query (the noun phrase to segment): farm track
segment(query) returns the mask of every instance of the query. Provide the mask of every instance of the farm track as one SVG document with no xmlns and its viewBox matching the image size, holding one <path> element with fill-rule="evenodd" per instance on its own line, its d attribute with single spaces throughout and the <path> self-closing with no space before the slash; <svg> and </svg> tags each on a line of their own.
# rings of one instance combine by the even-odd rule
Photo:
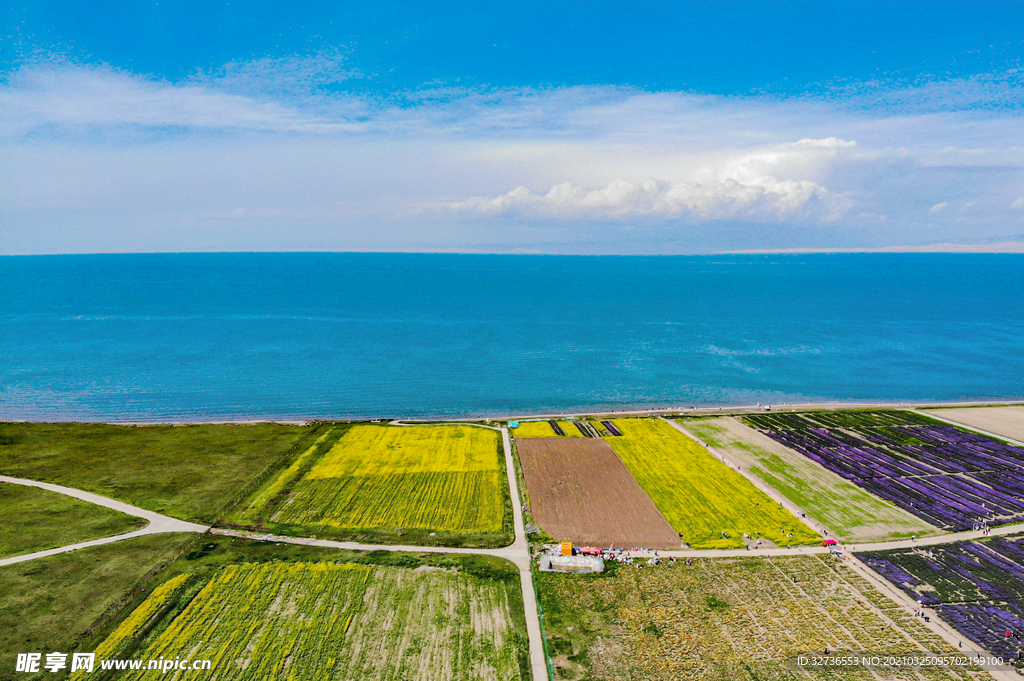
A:
<svg viewBox="0 0 1024 681">
<path fill-rule="evenodd" d="M 0 566 L 5 566 L 94 546 L 102 545 L 152 534 L 186 532 L 203 533 L 209 530 L 209 527 L 169 517 L 122 502 L 85 491 L 54 484 L 0 475 L 0 482 L 34 487 L 61 494 L 146 520 L 148 524 L 144 527 L 134 531 L 21 555 L 0 559 Z"/>
<path fill-rule="evenodd" d="M 509 487 L 512 499 L 515 541 L 507 547 L 490 549 L 360 543 L 254 533 L 202 526 L 162 515 L 99 495 L 63 486 L 0 475 L 0 481 L 45 489 L 148 520 L 149 524 L 140 530 L 0 560 L 0 566 L 12 564 L 150 534 L 176 532 L 205 532 L 254 540 L 365 551 L 402 551 L 418 553 L 443 553 L 489 555 L 511 561 L 519 568 L 527 627 L 533 680 L 549 679 L 542 638 L 529 551 L 508 428 L 461 423 L 501 432 Z M 982 531 L 965 531 L 918 539 L 862 544 L 846 548 L 863 552 L 937 545 L 983 538 L 987 535 Z M 915 605 L 906 596 L 851 555 L 851 564 L 893 601 L 908 607 Z M 752 551 L 744 549 L 689 550 L 657 551 L 661 557 L 752 557 Z M 826 554 L 832 550 L 825 547 L 799 547 L 792 549 L 759 549 L 753 555 L 776 556 Z M 764 488 L 764 483 L 741 470 L 744 477 L 799 518 L 801 511 L 787 499 L 778 499 L 778 492 Z M 932 619 L 932 629 L 951 642 L 965 639 L 936 615 Z M 1024 522 L 990 529 L 988 536 L 1008 535 L 1024 531 Z M 1005 437 L 943 419 L 938 419 L 959 427 L 1020 444 Z M 660 417 L 685 435 L 701 442 L 676 422 Z M 990 672 L 995 679 L 1020 678 L 1010 672 Z M 411 426 L 420 424 L 394 420 L 390 425 Z M 633 553 L 637 558 L 652 554 L 642 551 Z M 848 409 L 851 405 L 835 406 L 830 408 Z M 650 409 L 636 414 L 655 414 Z M 705 446 L 718 459 L 724 458 Z M 985 650 L 975 645 L 977 651 Z"/>
</svg>

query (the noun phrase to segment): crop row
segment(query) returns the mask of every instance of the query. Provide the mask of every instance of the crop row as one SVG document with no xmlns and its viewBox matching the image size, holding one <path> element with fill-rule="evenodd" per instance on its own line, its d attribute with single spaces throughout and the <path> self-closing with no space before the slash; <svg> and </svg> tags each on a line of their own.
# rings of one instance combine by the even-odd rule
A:
<svg viewBox="0 0 1024 681">
<path fill-rule="evenodd" d="M 334 478 L 362 475 L 406 473 L 495 471 L 501 469 L 498 457 L 500 439 L 496 431 L 472 426 L 445 425 L 391 426 L 359 425 L 351 428 L 310 471 L 308 479 Z"/>
<path fill-rule="evenodd" d="M 875 654 L 953 651 L 944 641 L 903 609 L 896 608 L 847 566 L 824 557 L 801 556 L 781 558 L 705 559 L 652 569 L 621 568 L 609 577 L 586 581 L 558 575 L 543 575 L 540 580 L 542 600 L 550 609 L 576 609 L 592 629 L 621 628 L 621 659 L 611 661 L 613 667 L 625 667 L 616 678 L 733 680 L 739 678 L 787 679 L 791 678 L 846 679 L 878 678 L 865 668 L 804 669 L 804 674 L 793 674 L 791 665 L 799 655 L 871 651 Z M 892 678 L 937 679 L 968 678 L 962 670 L 925 669 L 897 671 Z M 610 646 L 606 639 L 591 642 L 589 649 L 574 650 L 576 657 L 597 665 L 604 664 Z"/>
<path fill-rule="evenodd" d="M 917 549 L 902 549 L 868 553 L 858 555 L 865 563 L 916 600 L 935 609 L 944 619 L 967 637 L 994 653 L 1014 657 L 1024 650 L 1020 639 L 1024 634 L 1024 537 L 1006 538 L 997 537 L 978 541 L 956 543 Z"/>
<path fill-rule="evenodd" d="M 532 421 L 528 422 L 522 422 L 510 432 L 515 438 L 541 438 L 560 437 L 579 438 L 588 437 L 577 426 L 575 421 Z M 604 428 L 595 422 L 589 422 L 601 435 Z M 553 423 L 560 429 L 561 433 L 556 432 L 552 424 Z"/>
<path fill-rule="evenodd" d="M 129 643 L 138 637 L 151 621 L 174 597 L 191 577 L 191 574 L 181 574 L 160 585 L 124 620 L 111 633 L 94 651 L 98 659 L 111 659 L 124 650 Z"/>
<path fill-rule="evenodd" d="M 376 567 L 366 587 L 361 609 L 353 620 L 337 659 L 338 668 L 349 672 L 344 678 L 434 681 L 438 679 L 497 681 L 520 679 L 519 652 L 525 645 L 524 637 L 513 629 L 508 594 L 502 582 L 475 578 L 446 570 L 416 570 Z"/>
<path fill-rule="evenodd" d="M 629 419 L 612 422 L 624 435 L 607 440 L 637 481 L 649 495 L 658 509 L 687 544 L 697 548 L 742 548 L 745 544 L 744 533 L 754 540 L 764 538 L 780 546 L 818 543 L 821 538 L 794 516 L 736 471 L 727 466 L 666 422 L 652 419 Z"/>
<path fill-rule="evenodd" d="M 932 527 L 920 519 L 849 482 L 833 472 L 826 470 L 803 454 L 769 441 L 731 417 L 687 419 L 681 424 L 715 449 L 750 471 L 825 526 L 849 543 L 859 543 L 897 538 L 929 532 Z"/>
<path fill-rule="evenodd" d="M 210 660 L 214 678 L 230 681 L 357 679 L 373 681 L 452 679 L 458 681 L 513 681 L 520 678 L 520 657 L 525 641 L 513 625 L 510 600 L 504 583 L 439 568 L 425 570 L 346 564 L 269 563 L 223 566 L 167 626 L 134 656 L 143 659 Z M 123 627 L 135 629 L 150 619 L 160 595 L 175 586 L 172 579 L 127 619 Z M 118 677 L 135 680 L 153 675 L 142 670 Z"/>
<path fill-rule="evenodd" d="M 1024 450 L 994 439 L 902 412 L 854 412 L 851 423 L 841 426 L 822 427 L 816 422 L 846 418 L 839 414 L 761 414 L 744 417 L 746 421 L 777 441 L 799 452 L 856 484 L 937 526 L 950 529 L 966 529 L 989 523 L 1003 523 L 1024 520 Z"/>
<path fill-rule="evenodd" d="M 786 430 L 806 428 L 855 428 L 925 424 L 935 423 L 932 420 L 913 412 L 900 410 L 879 410 L 870 412 L 852 411 L 835 411 L 788 413 L 762 413 L 743 416 L 744 420 L 760 430 Z"/>
<path fill-rule="evenodd" d="M 460 473 L 424 473 L 365 475 L 323 479 L 305 479 L 296 484 L 287 500 L 280 505 L 271 520 L 278 523 L 315 524 L 352 528 L 419 528 L 449 531 L 496 532 L 501 531 L 504 508 L 502 494 L 502 475 L 496 471 Z"/>
<path fill-rule="evenodd" d="M 354 565 L 283 563 L 230 565 L 220 570 L 171 624 L 138 656 L 147 659 L 165 658 L 210 659 L 219 679 L 261 680 L 273 678 L 320 679 L 329 677 L 353 615 L 359 606 L 370 568 Z M 123 679 L 145 678 L 145 672 L 129 672 Z"/>
<path fill-rule="evenodd" d="M 424 425 L 410 426 L 357 425 L 343 429 L 330 429 L 252 500 L 240 517 L 246 523 L 274 523 L 365 530 L 409 528 L 459 533 L 495 533 L 503 530 L 505 510 L 504 479 L 499 436 L 495 430 L 461 425 Z"/>
</svg>

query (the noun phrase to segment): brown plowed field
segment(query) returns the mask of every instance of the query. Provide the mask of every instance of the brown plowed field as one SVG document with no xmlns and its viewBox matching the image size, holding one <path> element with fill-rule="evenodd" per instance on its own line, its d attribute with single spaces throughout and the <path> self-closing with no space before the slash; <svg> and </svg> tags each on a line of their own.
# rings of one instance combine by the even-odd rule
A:
<svg viewBox="0 0 1024 681">
<path fill-rule="evenodd" d="M 569 540 L 581 545 L 662 548 L 681 548 L 679 536 L 666 521 L 608 444 L 598 439 L 539 438 L 515 440 L 527 485 L 534 518 L 541 528 L 557 540 Z"/>
</svg>

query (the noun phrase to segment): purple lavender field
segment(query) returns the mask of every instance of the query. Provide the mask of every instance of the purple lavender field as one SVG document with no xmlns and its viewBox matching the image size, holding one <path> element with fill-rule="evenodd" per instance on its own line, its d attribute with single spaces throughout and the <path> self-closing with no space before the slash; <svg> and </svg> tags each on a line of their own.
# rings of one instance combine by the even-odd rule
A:
<svg viewBox="0 0 1024 681">
<path fill-rule="evenodd" d="M 1024 537 L 1015 536 L 1010 538 L 995 538 L 936 546 L 857 554 L 861 560 L 913 598 L 932 608 L 948 623 L 969 639 L 998 655 L 1016 658 L 1024 649 L 1021 638 L 1024 634 Z"/>
<path fill-rule="evenodd" d="M 890 410 L 870 412 L 821 412 L 794 414 L 757 414 L 743 417 L 746 422 L 777 441 L 805 455 L 868 491 L 943 529 L 954 531 L 1024 521 L 1024 449 L 985 436 L 960 429 L 911 412 Z"/>
</svg>

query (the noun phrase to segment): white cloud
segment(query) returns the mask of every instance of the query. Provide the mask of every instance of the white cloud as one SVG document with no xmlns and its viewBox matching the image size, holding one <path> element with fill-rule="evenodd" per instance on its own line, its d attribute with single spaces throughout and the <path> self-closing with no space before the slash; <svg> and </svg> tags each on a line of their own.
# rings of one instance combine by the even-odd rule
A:
<svg viewBox="0 0 1024 681">
<path fill-rule="evenodd" d="M 341 54 L 231 64 L 175 84 L 105 67 L 56 63 L 28 65 L 0 78 L 0 253 L 75 250 L 118 250 L 159 236 L 166 249 L 194 248 L 195 236 L 209 233 L 219 248 L 247 248 L 272 231 L 276 248 L 292 239 L 306 248 L 344 248 L 356 242 L 379 248 L 402 248 L 408 242 L 372 241 L 373 234 L 418 234 L 436 245 L 463 244 L 467 234 L 490 232 L 497 250 L 581 243 L 591 250 L 610 244 L 676 241 L 678 250 L 796 246 L 879 246 L 916 243 L 921 238 L 954 240 L 1002 234 L 1009 207 L 1024 210 L 1024 119 L 1015 109 L 980 106 L 978 97 L 1005 104 L 1016 90 L 971 86 L 966 107 L 949 106 L 957 96 L 930 85 L 927 107 L 908 107 L 913 92 L 896 93 L 875 107 L 864 93 L 835 101 L 819 98 L 723 97 L 602 87 L 488 91 L 446 89 L 375 98 L 343 91 L 350 72 Z M 946 220 L 927 229 L 921 215 L 970 204 L 969 224 Z"/>
<path fill-rule="evenodd" d="M 941 202 L 932 206 L 929 210 L 929 214 L 938 214 L 944 211 L 949 205 L 949 204 L 945 202 Z"/>
<path fill-rule="evenodd" d="M 602 188 L 589 190 L 567 181 L 555 185 L 546 194 L 537 194 L 522 186 L 494 198 L 478 197 L 448 203 L 444 207 L 453 212 L 571 219 L 583 217 L 598 218 L 631 218 L 642 217 L 708 219 L 751 219 L 775 221 L 794 216 L 808 217 L 812 215 L 827 220 L 837 219 L 854 206 L 851 197 L 833 194 L 815 181 L 798 177 L 779 178 L 774 174 L 781 170 L 797 171 L 820 165 L 823 158 L 834 159 L 840 151 L 855 148 L 855 142 L 832 138 L 805 139 L 764 149 L 724 161 L 717 169 L 706 164 L 689 170 L 690 178 L 672 181 L 649 178 L 641 181 L 618 178 Z"/>
<path fill-rule="evenodd" d="M 144 79 L 105 67 L 49 66 L 22 69 L 11 78 L 11 86 L 0 89 L 0 123 L 7 136 L 43 132 L 86 135 L 98 132 L 108 134 L 111 129 L 144 129 L 168 132 L 201 130 L 223 132 L 244 131 L 321 133 L 358 130 L 360 126 L 355 117 L 362 112 L 357 99 L 346 99 L 347 116 L 326 118 L 314 111 L 304 111 L 287 101 L 276 101 L 233 92 L 231 88 L 216 88 L 202 82 L 170 83 Z M 234 79 L 229 79 L 226 85 L 234 85 Z"/>
</svg>

